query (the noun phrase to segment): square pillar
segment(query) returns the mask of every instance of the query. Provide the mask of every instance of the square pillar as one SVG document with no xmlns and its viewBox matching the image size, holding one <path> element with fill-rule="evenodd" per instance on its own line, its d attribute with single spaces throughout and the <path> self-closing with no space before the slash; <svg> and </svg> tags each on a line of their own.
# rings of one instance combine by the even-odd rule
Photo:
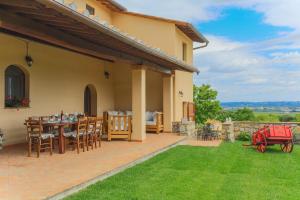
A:
<svg viewBox="0 0 300 200">
<path fill-rule="evenodd" d="M 174 90 L 173 85 L 173 75 L 167 75 L 163 77 L 163 101 L 164 125 L 164 132 L 172 132 L 172 126 L 173 118 L 174 114 L 173 111 L 174 105 L 173 107 L 174 98 L 173 94 Z"/>
<path fill-rule="evenodd" d="M 142 68 L 136 68 L 132 70 L 132 109 L 133 113 L 132 126 L 132 137 L 131 137 L 133 141 L 142 141 L 146 139 L 146 86 L 146 73 L 145 69 L 141 67 Z"/>
</svg>

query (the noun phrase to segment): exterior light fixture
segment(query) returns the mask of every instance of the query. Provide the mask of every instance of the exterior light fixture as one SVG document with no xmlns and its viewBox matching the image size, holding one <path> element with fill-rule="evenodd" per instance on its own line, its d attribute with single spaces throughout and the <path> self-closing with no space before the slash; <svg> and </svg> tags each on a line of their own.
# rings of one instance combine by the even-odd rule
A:
<svg viewBox="0 0 300 200">
<path fill-rule="evenodd" d="M 28 66 L 31 67 L 33 64 L 33 58 L 29 55 L 28 50 L 29 52 L 28 48 L 29 50 L 29 44 L 30 43 L 26 42 L 26 53 L 25 60 Z"/>
<path fill-rule="evenodd" d="M 105 79 L 109 79 L 110 77 L 110 73 L 108 71 L 104 71 L 104 75 Z"/>
<path fill-rule="evenodd" d="M 183 97 L 184 93 L 183 95 L 183 91 L 179 91 L 180 98 L 181 97 Z"/>
</svg>

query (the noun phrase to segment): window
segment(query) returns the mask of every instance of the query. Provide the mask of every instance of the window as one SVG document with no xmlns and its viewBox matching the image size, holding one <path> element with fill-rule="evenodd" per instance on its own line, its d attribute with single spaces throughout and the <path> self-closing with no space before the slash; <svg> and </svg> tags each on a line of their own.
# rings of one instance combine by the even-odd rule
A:
<svg viewBox="0 0 300 200">
<path fill-rule="evenodd" d="M 95 15 L 95 9 L 91 6 L 87 4 L 86 5 L 86 9 L 89 13 L 89 15 Z"/>
<path fill-rule="evenodd" d="M 28 87 L 26 75 L 23 70 L 17 66 L 13 65 L 11 65 L 6 69 L 5 74 L 5 107 L 13 107 L 11 108 L 18 107 L 28 107 L 29 105 L 28 92 L 27 85 Z"/>
<path fill-rule="evenodd" d="M 186 43 L 182 43 L 182 57 L 183 61 L 187 61 L 187 47 Z"/>
</svg>

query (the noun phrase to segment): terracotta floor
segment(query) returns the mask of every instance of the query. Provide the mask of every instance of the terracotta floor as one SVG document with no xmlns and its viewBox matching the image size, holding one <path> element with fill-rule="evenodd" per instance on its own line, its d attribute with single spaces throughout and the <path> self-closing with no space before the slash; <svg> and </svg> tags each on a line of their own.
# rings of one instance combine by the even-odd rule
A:
<svg viewBox="0 0 300 200">
<path fill-rule="evenodd" d="M 42 153 L 40 158 L 36 158 L 35 154 L 30 158 L 26 156 L 26 146 L 16 146 L 7 148 L 0 152 L 0 200 L 13 200 L 18 199 L 22 200 L 33 199 L 43 199 L 63 191 L 105 173 L 143 157 L 163 148 L 178 142 L 185 138 L 172 134 L 163 134 L 157 135 L 148 133 L 146 141 L 141 143 L 137 142 L 116 141 L 110 142 L 103 142 L 102 147 L 92 151 L 82 153 L 78 154 L 70 149 L 63 155 L 55 153 L 51 157 L 48 152 Z"/>
</svg>

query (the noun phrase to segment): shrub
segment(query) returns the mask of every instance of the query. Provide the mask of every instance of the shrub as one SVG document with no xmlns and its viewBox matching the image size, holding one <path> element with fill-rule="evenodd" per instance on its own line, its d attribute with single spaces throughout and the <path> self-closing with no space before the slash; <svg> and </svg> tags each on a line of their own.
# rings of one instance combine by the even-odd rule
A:
<svg viewBox="0 0 300 200">
<path fill-rule="evenodd" d="M 243 132 L 245 131 L 241 132 L 240 133 L 237 137 L 236 139 L 240 141 L 250 141 L 251 140 L 251 136 L 249 132 Z"/>
<path fill-rule="evenodd" d="M 279 121 L 282 122 L 292 122 L 296 121 L 296 117 L 291 115 L 283 115 L 279 117 Z"/>
</svg>

